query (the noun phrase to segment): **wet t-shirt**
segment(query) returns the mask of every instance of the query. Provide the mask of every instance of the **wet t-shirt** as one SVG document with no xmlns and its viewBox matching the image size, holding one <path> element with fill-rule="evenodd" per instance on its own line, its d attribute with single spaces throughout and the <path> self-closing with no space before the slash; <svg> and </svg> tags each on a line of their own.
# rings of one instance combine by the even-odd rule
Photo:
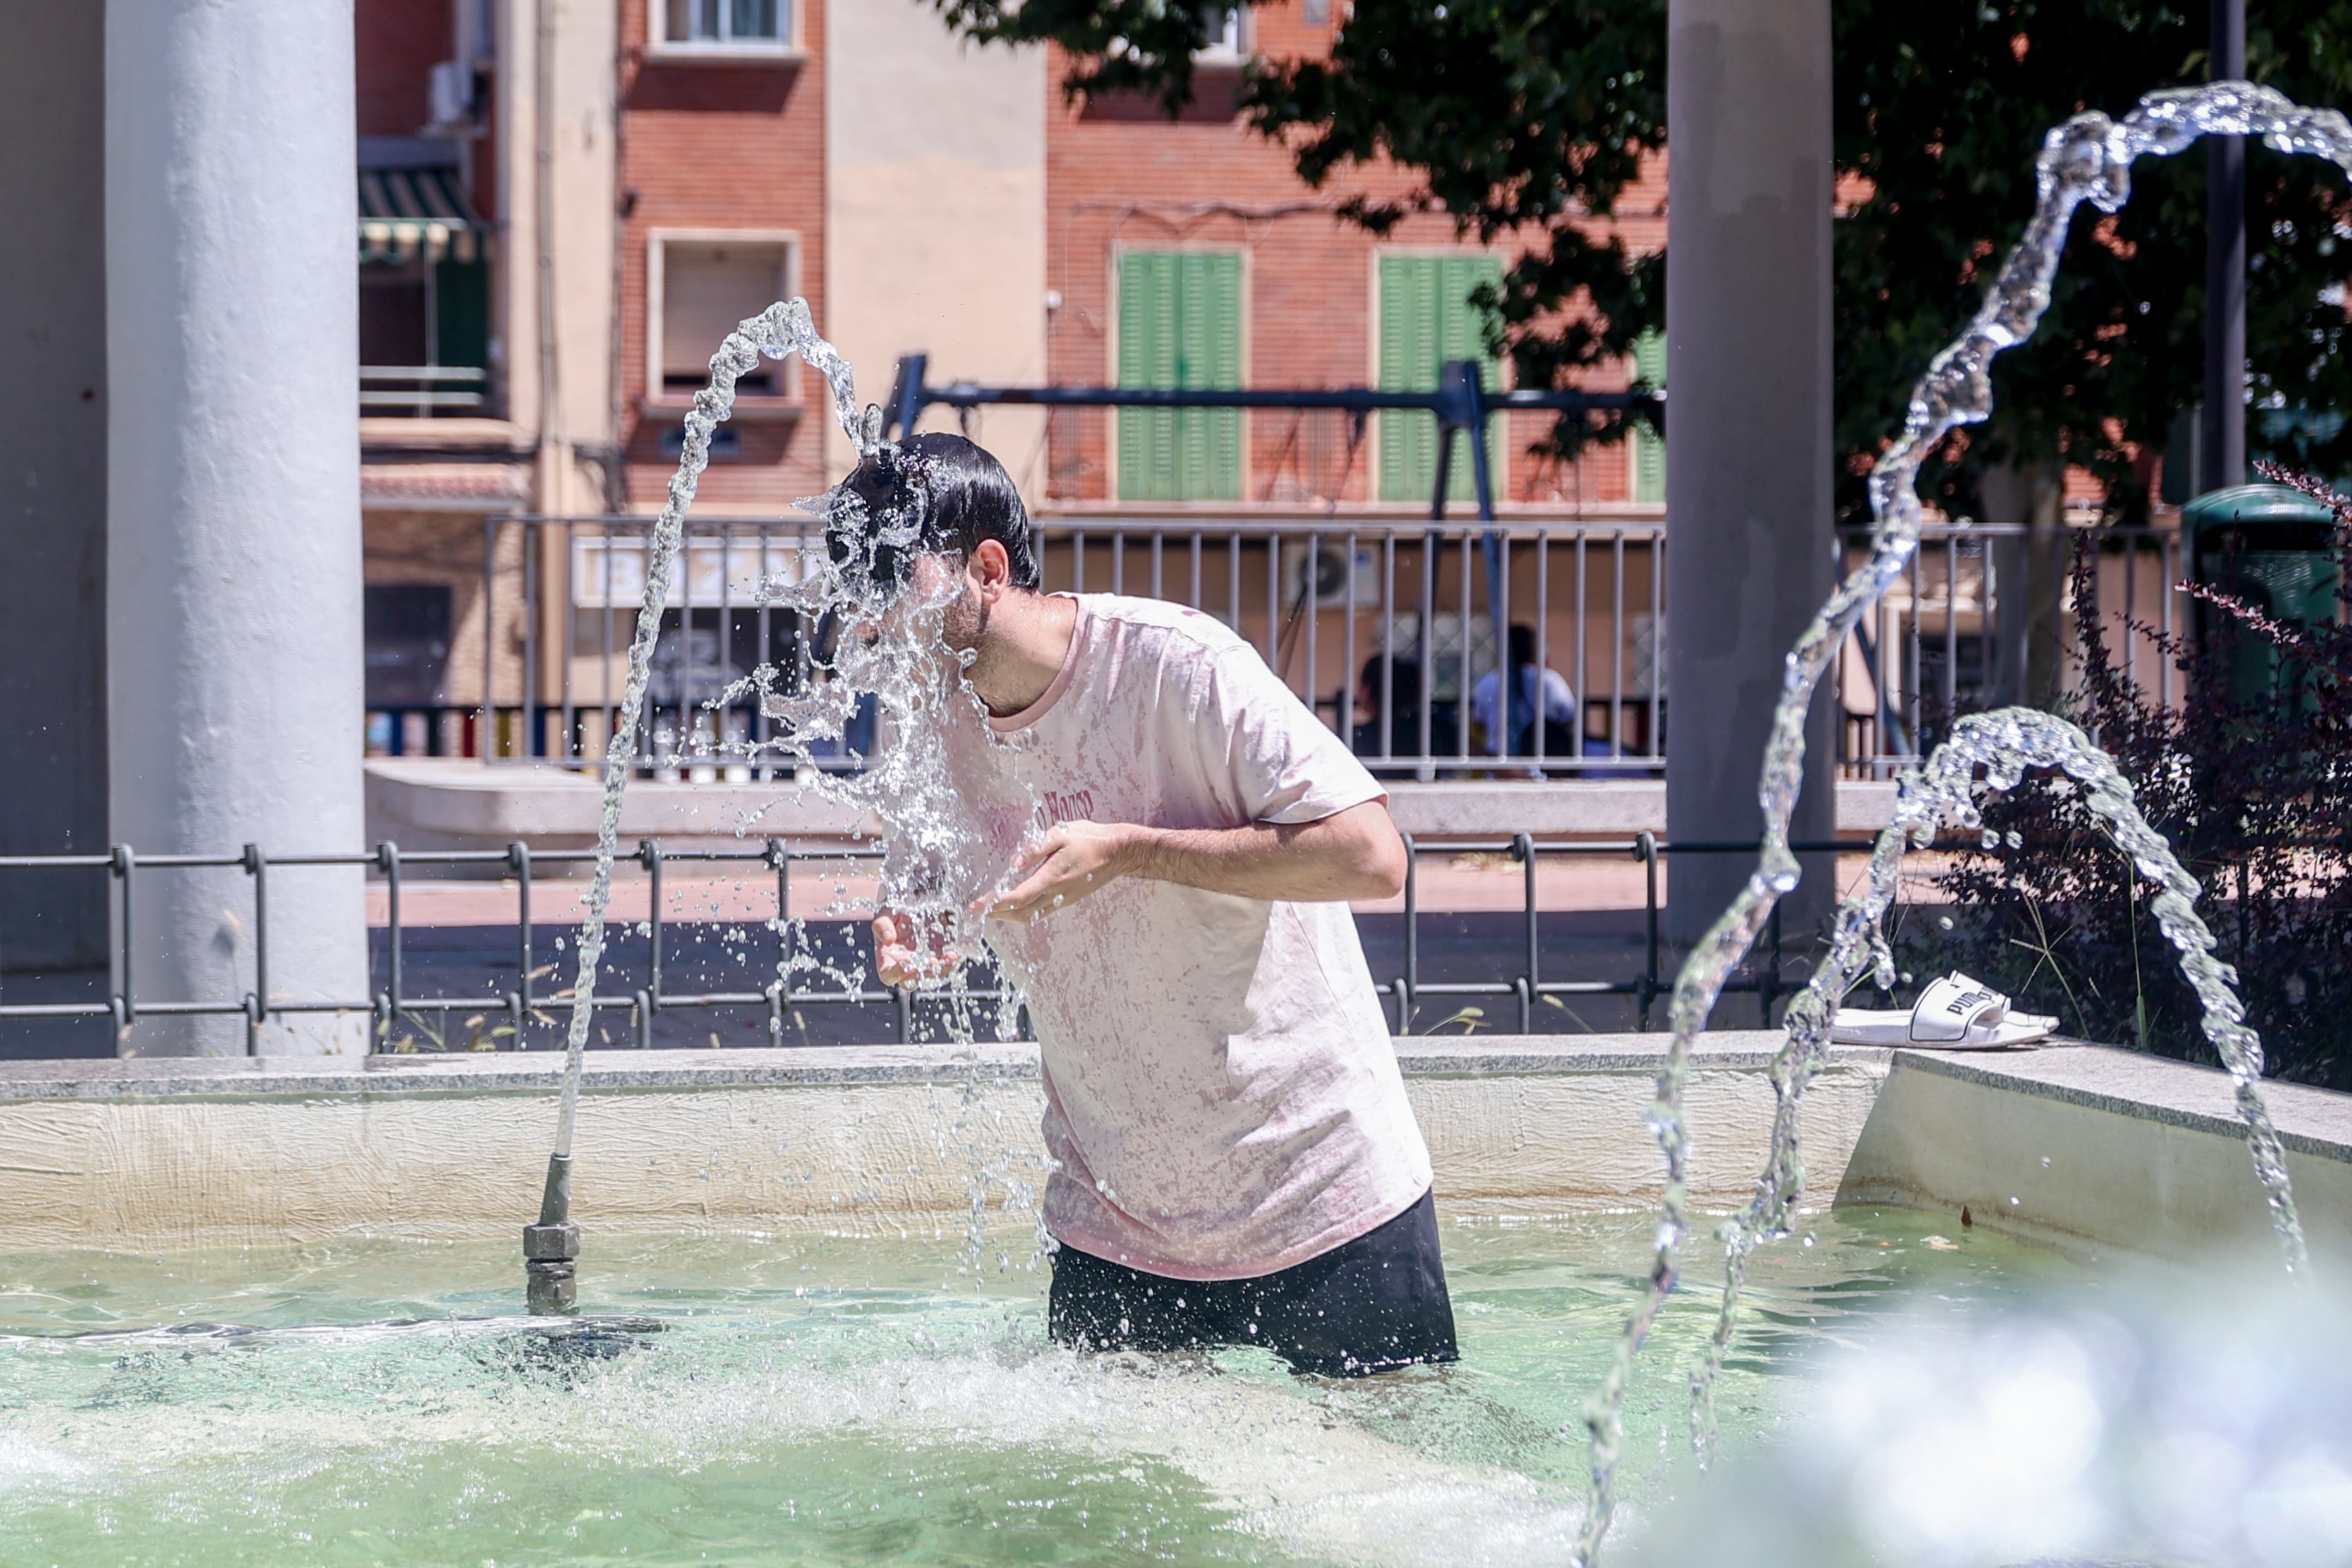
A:
<svg viewBox="0 0 2352 1568">
<path fill-rule="evenodd" d="M 1365 1233 L 1410 1207 L 1432 1184 L 1430 1158 L 1405 1097 L 1384 1014 L 1346 903 L 1268 901 L 1125 877 L 1027 925 L 991 921 L 989 941 L 1025 990 L 1044 1058 L 1045 1145 L 1058 1165 L 1046 1184 L 1045 1224 L 1060 1243 L 1150 1272 L 1182 1279 L 1244 1279 L 1291 1267 Z M 989 722 L 1000 742 L 964 756 L 1032 821 L 991 823 L 1007 843 L 1066 819 L 1210 829 L 1314 821 L 1385 795 L 1381 786 L 1241 638 L 1211 616 L 1159 601 L 1080 595 L 1071 649 L 1049 689 L 1026 710 Z"/>
</svg>

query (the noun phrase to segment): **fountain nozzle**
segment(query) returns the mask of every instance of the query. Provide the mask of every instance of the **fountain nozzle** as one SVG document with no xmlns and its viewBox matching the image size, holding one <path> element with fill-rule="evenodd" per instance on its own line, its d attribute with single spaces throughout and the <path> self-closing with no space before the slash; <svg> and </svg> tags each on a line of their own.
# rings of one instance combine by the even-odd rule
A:
<svg viewBox="0 0 2352 1568">
<path fill-rule="evenodd" d="M 569 1220 L 571 1158 L 564 1153 L 553 1153 L 550 1159 L 539 1221 L 523 1228 L 523 1251 L 527 1287 L 527 1310 L 534 1316 L 569 1315 L 575 1310 L 576 1290 L 575 1266 L 579 1247 L 579 1228 Z"/>
</svg>

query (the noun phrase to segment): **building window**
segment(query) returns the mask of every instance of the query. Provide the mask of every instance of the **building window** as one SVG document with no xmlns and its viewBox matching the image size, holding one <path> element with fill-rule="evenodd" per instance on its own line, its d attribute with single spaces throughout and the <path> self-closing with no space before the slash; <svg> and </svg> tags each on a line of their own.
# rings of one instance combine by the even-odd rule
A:
<svg viewBox="0 0 2352 1568">
<path fill-rule="evenodd" d="M 652 242 L 649 296 L 648 392 L 656 396 L 680 401 L 709 383 L 709 362 L 725 337 L 743 321 L 792 296 L 794 286 L 794 242 L 782 237 L 657 237 Z M 736 382 L 738 395 L 779 396 L 787 394 L 783 362 L 762 358 L 757 367 Z"/>
<path fill-rule="evenodd" d="M 373 416 L 478 416 L 487 407 L 490 289 L 487 226 L 467 203 L 449 144 L 406 138 L 362 139 L 358 193 L 359 319 L 362 412 Z"/>
<path fill-rule="evenodd" d="M 656 45 L 685 49 L 774 52 L 791 47 L 793 41 L 793 0 L 665 0 L 656 9 L 661 31 Z"/>
<path fill-rule="evenodd" d="M 1238 66 L 1247 58 L 1246 10 L 1241 7 L 1232 7 L 1220 12 L 1212 12 L 1203 17 L 1202 46 L 1195 54 L 1196 63 L 1208 66 Z"/>
<path fill-rule="evenodd" d="M 436 706 L 446 702 L 446 668 L 453 632 L 453 588 L 446 584 L 367 584 L 363 587 L 364 701 L 372 709 Z"/>
<path fill-rule="evenodd" d="M 1438 387 L 1440 368 L 1446 361 L 1471 360 L 1480 364 L 1485 386 L 1496 386 L 1496 363 L 1486 349 L 1483 314 L 1469 300 L 1476 287 L 1500 281 L 1499 261 L 1481 255 L 1383 255 L 1378 264 L 1379 321 L 1378 382 L 1385 391 L 1433 391 Z M 1385 501 L 1429 501 L 1434 489 L 1438 446 L 1436 415 L 1413 411 L 1383 412 L 1379 427 L 1380 498 Z M 1448 499 L 1475 500 L 1475 486 L 1469 449 L 1459 444 L 1450 457 Z M 1488 422 L 1488 468 L 1495 493 L 1504 492 L 1500 418 Z"/>
<path fill-rule="evenodd" d="M 1663 503 L 1666 496 L 1664 441 L 1646 427 L 1636 424 L 1627 437 L 1631 499 L 1638 502 Z M 1651 331 L 1637 338 L 1633 355 L 1635 377 L 1652 390 L 1664 390 L 1666 381 L 1666 341 L 1662 331 Z"/>
<path fill-rule="evenodd" d="M 1118 271 L 1117 382 L 1122 387 L 1237 389 L 1243 384 L 1242 259 L 1239 253 L 1205 251 L 1134 252 L 1121 254 Z M 1180 408 L 1118 411 L 1118 489 L 1121 500 L 1160 501 L 1241 500 L 1243 467 L 1243 419 L 1238 409 Z"/>
</svg>

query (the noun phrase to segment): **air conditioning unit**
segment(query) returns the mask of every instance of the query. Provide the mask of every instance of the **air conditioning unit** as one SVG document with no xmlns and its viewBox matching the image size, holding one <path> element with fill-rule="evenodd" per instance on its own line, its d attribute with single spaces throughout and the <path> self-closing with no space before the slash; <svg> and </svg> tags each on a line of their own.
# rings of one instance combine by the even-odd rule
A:
<svg viewBox="0 0 2352 1568">
<path fill-rule="evenodd" d="M 1320 541 L 1313 553 L 1313 598 L 1320 607 L 1344 607 L 1348 601 L 1350 575 L 1349 552 L 1344 540 L 1338 542 Z M 1381 605 L 1381 556 L 1377 546 L 1360 543 L 1353 552 L 1352 570 L 1355 603 L 1360 609 L 1372 610 Z M 1302 541 L 1283 545 L 1283 577 L 1286 600 L 1302 605 L 1308 599 L 1308 546 Z"/>
</svg>

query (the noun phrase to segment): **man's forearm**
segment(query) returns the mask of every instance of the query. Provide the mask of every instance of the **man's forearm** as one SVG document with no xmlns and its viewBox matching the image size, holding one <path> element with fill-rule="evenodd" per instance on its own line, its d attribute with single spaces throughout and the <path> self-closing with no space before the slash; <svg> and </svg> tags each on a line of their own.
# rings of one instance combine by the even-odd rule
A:
<svg viewBox="0 0 2352 1568">
<path fill-rule="evenodd" d="M 1402 887 L 1404 856 L 1402 845 L 1381 804 L 1374 801 L 1315 822 L 1291 825 L 1257 824 L 1234 829 L 1173 829 L 1134 826 L 1121 859 L 1122 873 L 1249 898 L 1305 902 L 1381 899 L 1394 896 Z"/>
</svg>

